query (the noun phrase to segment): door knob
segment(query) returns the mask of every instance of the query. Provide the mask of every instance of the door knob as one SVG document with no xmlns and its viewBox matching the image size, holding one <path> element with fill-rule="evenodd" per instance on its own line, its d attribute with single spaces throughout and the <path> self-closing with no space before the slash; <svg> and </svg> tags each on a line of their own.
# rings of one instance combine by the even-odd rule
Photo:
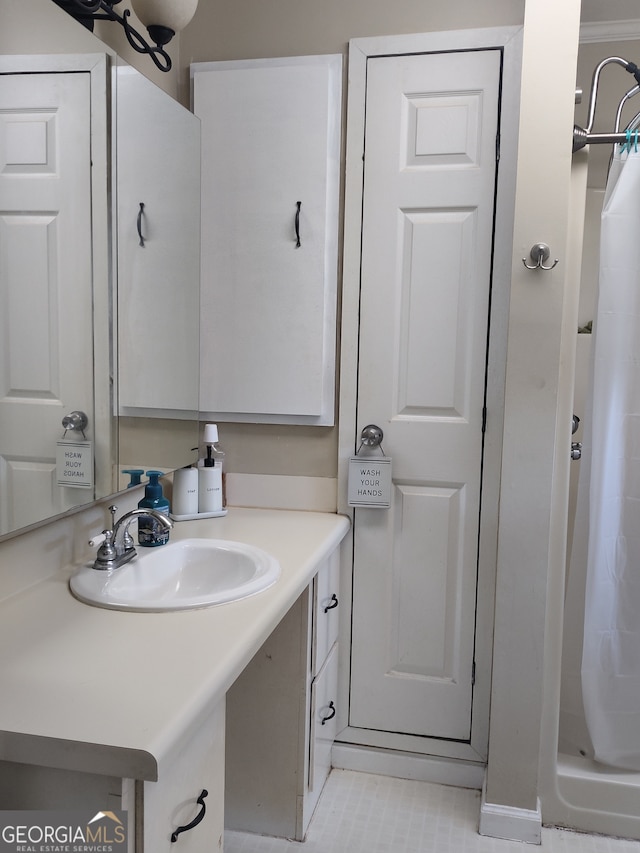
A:
<svg viewBox="0 0 640 853">
<path fill-rule="evenodd" d="M 361 443 L 369 447 L 376 447 L 381 444 L 383 437 L 383 432 L 381 428 L 373 424 L 363 427 L 361 434 Z"/>
<path fill-rule="evenodd" d="M 88 417 L 83 411 L 73 411 L 69 414 L 64 416 L 62 420 L 62 425 L 65 431 L 71 430 L 81 432 L 84 434 L 84 430 L 88 427 Z"/>
</svg>

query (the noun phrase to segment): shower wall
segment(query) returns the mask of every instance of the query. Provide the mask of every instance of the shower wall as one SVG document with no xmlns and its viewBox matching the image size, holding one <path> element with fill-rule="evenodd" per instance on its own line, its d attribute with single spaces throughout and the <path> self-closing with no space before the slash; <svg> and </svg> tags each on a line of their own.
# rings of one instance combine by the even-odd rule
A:
<svg viewBox="0 0 640 853">
<path fill-rule="evenodd" d="M 569 510 L 566 585 L 566 601 L 563 630 L 562 671 L 559 731 L 559 751 L 568 755 L 591 756 L 592 749 L 584 718 L 580 680 L 585 582 L 586 578 L 586 538 L 588 530 L 586 518 L 576 517 L 576 507 L 580 462 L 572 462 Z M 587 399 L 591 350 L 591 336 L 585 328 L 594 318 L 596 306 L 599 259 L 600 219 L 611 149 L 609 145 L 590 146 L 584 227 L 578 320 L 576 332 L 576 359 L 574 401 L 574 413 L 583 419 Z M 640 40 L 628 40 L 621 42 L 582 43 L 579 48 L 576 86 L 583 90 L 582 103 L 576 107 L 575 120 L 581 127 L 587 123 L 591 78 L 596 65 L 607 56 L 620 56 L 640 64 Z M 600 79 L 594 130 L 601 132 L 613 130 L 618 104 L 623 94 L 635 84 L 634 79 L 616 64 L 604 69 Z M 640 95 L 629 100 L 623 115 L 623 128 L 628 120 L 640 111 Z M 582 424 L 572 440 L 582 441 Z"/>
<path fill-rule="evenodd" d="M 562 673 L 558 747 L 560 752 L 572 755 L 593 755 L 583 711 L 580 678 L 582 650 L 582 627 L 584 611 L 584 593 L 586 578 L 586 518 L 576 517 L 576 506 L 580 467 L 580 462 L 576 461 L 571 465 L 567 558 L 562 663 Z M 605 190 L 588 186 L 586 197 L 579 309 L 576 333 L 576 353 L 574 399 L 574 413 L 582 420 L 573 441 L 582 441 L 584 416 L 587 399 L 592 338 L 589 329 L 595 314 L 599 257 L 600 218 Z"/>
<path fill-rule="evenodd" d="M 640 774 L 606 767 L 591 760 L 592 748 L 584 717 L 580 677 L 586 572 L 586 518 L 575 516 L 580 462 L 571 462 L 567 560 L 564 609 L 562 621 L 562 667 L 552 663 L 546 682 L 549 695 L 559 698 L 559 721 L 551 711 L 546 719 L 547 746 L 542 749 L 542 809 L 544 824 L 569 826 L 580 830 L 640 839 L 640 820 L 637 805 L 640 800 Z M 590 148 L 584 224 L 579 310 L 576 334 L 576 359 L 574 397 L 574 412 L 581 418 L 587 401 L 592 338 L 587 332 L 578 333 L 595 315 L 599 259 L 600 220 L 611 147 L 599 144 Z M 603 58 L 615 55 L 640 63 L 640 40 L 582 45 L 579 51 L 577 86 L 584 90 L 583 102 L 576 110 L 576 123 L 585 126 L 592 71 Z M 602 75 L 594 130 L 602 132 L 613 128 L 618 101 L 634 82 L 623 70 L 607 70 Z M 639 96 L 631 99 L 624 114 L 622 126 L 640 109 Z M 561 610 L 564 602 L 558 600 L 552 607 Z M 581 441 L 581 427 L 572 440 Z"/>
</svg>

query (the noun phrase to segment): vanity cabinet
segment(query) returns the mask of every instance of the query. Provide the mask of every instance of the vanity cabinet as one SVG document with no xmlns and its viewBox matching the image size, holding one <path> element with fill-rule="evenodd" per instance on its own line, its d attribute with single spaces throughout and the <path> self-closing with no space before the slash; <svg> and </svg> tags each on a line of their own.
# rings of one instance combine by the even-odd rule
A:
<svg viewBox="0 0 640 853">
<path fill-rule="evenodd" d="M 221 701 L 194 732 L 179 741 L 159 769 L 157 781 L 134 780 L 77 771 L 0 761 L 0 810 L 74 810 L 127 812 L 127 853 L 176 853 L 205 853 L 222 847 L 222 830 L 224 823 L 224 701 Z M 204 810 L 198 800 L 203 791 L 208 793 L 203 799 L 205 810 L 201 821 L 192 829 L 178 834 L 179 845 L 171 842 L 171 836 L 178 828 L 189 825 Z"/>
<path fill-rule="evenodd" d="M 202 198 L 200 368 L 200 407 L 202 415 L 221 421 L 332 425 L 334 420 L 342 56 L 326 55 L 192 64 L 193 108 L 202 126 Z"/>
<path fill-rule="evenodd" d="M 129 853 L 198 853 L 222 848 L 224 824 L 265 834 L 302 838 L 329 770 L 336 695 L 337 604 L 340 544 L 348 528 L 347 518 L 326 513 L 235 508 L 225 518 L 188 522 L 175 533 L 177 539 L 197 535 L 250 543 L 273 554 L 282 566 L 278 582 L 260 594 L 218 607 L 202 608 L 189 613 L 135 614 L 88 607 L 75 599 L 67 589 L 72 567 L 1 601 L 0 638 L 0 671 L 5 689 L 0 709 L 0 810 L 83 810 L 127 813 Z M 199 816 L 203 789 L 206 812 L 201 822 L 172 842 L 170 835 Z M 57 691 L 54 705 L 49 698 L 53 682 L 68 687 Z M 20 647 L 20 666 L 16 666 L 15 649 Z"/>
<path fill-rule="evenodd" d="M 303 840 L 319 797 L 331 767 L 331 749 L 336 734 L 335 725 L 338 679 L 338 628 L 339 554 L 337 550 L 321 564 L 313 581 L 254 657 L 227 694 L 225 825 L 230 829 Z"/>
</svg>

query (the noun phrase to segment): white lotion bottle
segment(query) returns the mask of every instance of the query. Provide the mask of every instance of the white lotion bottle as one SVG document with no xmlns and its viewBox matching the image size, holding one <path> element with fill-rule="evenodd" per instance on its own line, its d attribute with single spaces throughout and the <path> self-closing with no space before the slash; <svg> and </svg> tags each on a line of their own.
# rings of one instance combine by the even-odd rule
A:
<svg viewBox="0 0 640 853">
<path fill-rule="evenodd" d="M 171 504 L 173 516 L 194 516 L 198 514 L 199 498 L 199 484 L 198 469 L 191 466 L 175 470 L 173 477 L 173 491 Z"/>
<path fill-rule="evenodd" d="M 214 446 L 218 439 L 217 424 L 206 424 L 204 434 L 204 441 L 206 445 L 206 455 L 198 470 L 198 510 L 199 514 L 221 512 L 223 508 L 222 469 L 221 463 L 217 465 L 214 453 Z"/>
</svg>

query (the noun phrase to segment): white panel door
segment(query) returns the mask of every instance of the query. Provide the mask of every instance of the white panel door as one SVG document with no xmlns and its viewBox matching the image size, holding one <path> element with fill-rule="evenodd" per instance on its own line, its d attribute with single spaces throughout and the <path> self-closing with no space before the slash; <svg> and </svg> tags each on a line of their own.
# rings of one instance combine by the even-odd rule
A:
<svg viewBox="0 0 640 853">
<path fill-rule="evenodd" d="M 85 411 L 93 428 L 93 359 L 86 357 L 93 349 L 92 304 L 91 212 L 90 73 L 0 75 L 0 534 L 93 499 L 93 490 L 56 486 L 56 442 L 63 436 L 62 417 L 74 410 Z"/>
<path fill-rule="evenodd" d="M 500 51 L 376 57 L 368 60 L 366 112 L 358 406 L 358 428 L 374 422 L 384 430 L 383 449 L 393 462 L 392 509 L 357 509 L 355 515 L 354 613 L 350 721 L 351 726 L 465 741 L 470 739 L 486 359 L 491 269 L 500 65 Z"/>
</svg>

